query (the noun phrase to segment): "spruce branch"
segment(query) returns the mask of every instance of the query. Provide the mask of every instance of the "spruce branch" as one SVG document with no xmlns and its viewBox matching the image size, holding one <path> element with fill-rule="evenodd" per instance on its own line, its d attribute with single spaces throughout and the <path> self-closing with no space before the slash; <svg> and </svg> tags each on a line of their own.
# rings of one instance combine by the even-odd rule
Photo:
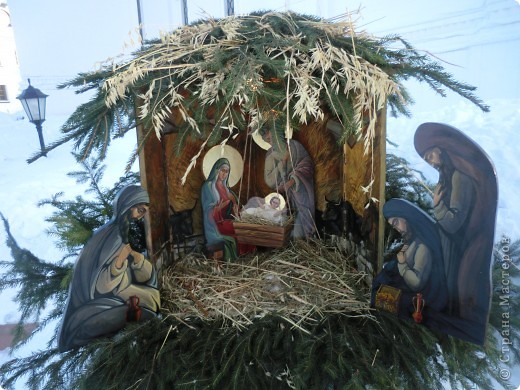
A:
<svg viewBox="0 0 520 390">
<path fill-rule="evenodd" d="M 434 184 L 430 183 L 420 171 L 410 166 L 410 163 L 404 158 L 388 153 L 386 156 L 386 180 L 385 195 L 386 199 L 396 198 L 400 198 L 408 200 L 414 203 L 427 212 L 431 211 L 432 204 L 431 201 L 431 193 L 433 193 Z"/>
<path fill-rule="evenodd" d="M 17 325 L 14 344 L 16 348 L 31 341 L 24 338 L 24 324 L 34 319 L 39 320 L 38 326 L 32 337 L 51 323 L 60 318 L 65 304 L 73 267 L 71 263 L 64 263 L 65 259 L 75 257 L 81 246 L 85 244 L 92 234 L 93 230 L 102 225 L 112 213 L 112 202 L 118 191 L 124 186 L 138 182 L 139 178 L 137 174 L 130 172 L 119 178 L 112 188 L 104 189 L 100 184 L 105 168 L 99 161 L 89 159 L 82 163 L 83 170 L 69 173 L 80 184 L 88 183 L 88 192 L 93 194 L 93 199 L 85 200 L 81 195 L 72 200 L 63 200 L 64 193 L 57 193 L 50 199 L 40 201 L 38 206 L 49 205 L 56 210 L 46 220 L 54 225 L 47 233 L 58 237 L 58 247 L 65 249 L 67 253 L 62 261 L 48 262 L 40 259 L 30 251 L 19 246 L 11 232 L 7 219 L 0 213 L 7 236 L 6 242 L 11 251 L 12 261 L 0 261 L 0 267 L 7 269 L 0 281 L 0 291 L 11 287 L 17 290 L 15 300 L 19 307 L 20 319 Z M 48 350 L 35 352 L 28 357 L 13 359 L 0 367 L 0 382 L 4 386 L 11 386 L 18 378 L 27 377 L 29 388 L 68 388 L 80 376 L 95 350 L 86 349 L 60 354 L 53 348 L 58 328 L 48 342 Z M 136 247 L 142 246 L 143 227 L 131 226 L 130 243 Z M 40 317 L 46 308 L 51 309 L 40 321 Z"/>
<path fill-rule="evenodd" d="M 294 127 L 323 117 L 325 108 L 336 115 L 344 127 L 344 137 L 355 134 L 368 123 L 364 142 L 370 144 L 373 135 L 371 129 L 376 115 L 369 110 L 379 110 L 387 103 L 391 115 L 409 115 L 413 100 L 402 82 L 415 78 L 442 96 L 449 90 L 472 102 L 486 112 L 489 108 L 474 94 L 475 87 L 457 80 L 430 54 L 416 50 L 404 39 L 398 36 L 378 38 L 356 31 L 352 21 L 327 22 L 311 16 L 292 13 L 259 12 L 241 17 L 209 21 L 201 20 L 148 43 L 132 54 L 131 60 L 117 64 L 112 63 L 93 73 L 82 73 L 69 82 L 61 84 L 60 88 L 75 88 L 77 93 L 96 91 L 91 101 L 80 106 L 62 127 L 63 138 L 48 146 L 47 151 L 72 140 L 82 159 L 94 154 L 104 159 L 112 139 L 125 133 L 138 122 L 160 137 L 165 125 L 175 115 L 179 119 L 182 136 L 177 147 L 181 147 L 188 134 L 198 138 L 201 134 L 225 136 L 223 129 L 246 130 L 246 117 L 257 118 L 258 103 L 267 111 L 274 109 L 288 115 Z M 208 123 L 207 112 L 214 112 L 215 124 Z M 214 132 L 205 131 L 205 127 L 218 127 Z M 221 141 L 213 138 L 209 145 Z"/>
<path fill-rule="evenodd" d="M 89 184 L 85 192 L 94 196 L 89 199 L 79 196 L 72 200 L 63 200 L 64 192 L 55 193 L 50 199 L 42 199 L 37 206 L 51 205 L 55 210 L 46 220 L 52 226 L 46 233 L 57 238 L 57 247 L 67 251 L 67 257 L 75 256 L 91 236 L 92 232 L 107 222 L 113 211 L 112 204 L 117 192 L 126 185 L 138 183 L 140 178 L 136 173 L 128 172 L 123 176 L 110 188 L 105 188 L 100 185 L 106 168 L 99 159 L 88 159 L 80 162 L 83 169 L 68 173 L 68 176 L 75 178 L 77 184 Z"/>
<path fill-rule="evenodd" d="M 9 223 L 5 217 L 0 213 L 7 236 L 6 243 L 11 251 L 12 261 L 0 261 L 0 267 L 7 269 L 0 281 L 0 291 L 10 288 L 17 289 L 15 300 L 19 306 L 20 319 L 15 338 L 15 342 L 19 342 L 23 335 L 23 325 L 34 319 L 38 320 L 44 309 L 52 302 L 61 308 L 66 298 L 66 289 L 63 285 L 63 280 L 68 278 L 72 266 L 58 265 L 41 260 L 28 250 L 20 248 L 10 231 Z M 59 317 L 59 312 L 53 314 L 53 318 Z"/>
</svg>

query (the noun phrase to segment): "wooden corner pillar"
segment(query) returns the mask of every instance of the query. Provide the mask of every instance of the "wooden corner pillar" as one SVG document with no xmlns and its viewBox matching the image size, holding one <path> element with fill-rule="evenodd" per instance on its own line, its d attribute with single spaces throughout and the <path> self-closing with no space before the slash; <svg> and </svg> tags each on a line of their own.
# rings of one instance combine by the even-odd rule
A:
<svg viewBox="0 0 520 390">
<path fill-rule="evenodd" d="M 343 198 L 351 203 L 356 213 L 365 219 L 365 212 L 372 225 L 370 236 L 373 267 L 381 268 L 383 263 L 385 219 L 382 212 L 385 199 L 386 171 L 386 109 L 382 109 L 377 116 L 376 128 L 371 150 L 368 154 L 364 154 L 364 145 L 363 140 L 349 145 L 347 141 L 343 146 Z M 374 203 L 370 198 L 374 198 L 378 201 Z"/>
<path fill-rule="evenodd" d="M 147 246 L 150 252 L 150 259 L 159 267 L 163 264 L 169 263 L 169 254 L 166 248 L 166 244 L 169 240 L 169 214 L 168 191 L 168 184 L 166 170 L 166 161 L 163 143 L 157 138 L 155 134 L 150 134 L 146 140 L 146 131 L 140 123 L 137 127 L 137 141 L 139 146 L 145 140 L 144 145 L 139 154 L 139 164 L 141 181 L 142 187 L 146 189 L 150 198 L 149 216 L 146 220 L 147 226 Z"/>
<path fill-rule="evenodd" d="M 386 104 L 385 107 L 378 115 L 378 127 L 380 140 L 379 143 L 379 157 L 380 161 L 379 168 L 379 186 L 378 190 L 379 208 L 378 206 L 379 214 L 377 238 L 377 273 L 382 269 L 384 257 L 384 248 L 385 244 L 384 239 L 385 235 L 384 235 L 386 223 L 383 213 L 383 208 L 385 203 L 386 189 L 386 137 L 387 133 L 386 129 L 387 125 L 387 116 Z"/>
</svg>

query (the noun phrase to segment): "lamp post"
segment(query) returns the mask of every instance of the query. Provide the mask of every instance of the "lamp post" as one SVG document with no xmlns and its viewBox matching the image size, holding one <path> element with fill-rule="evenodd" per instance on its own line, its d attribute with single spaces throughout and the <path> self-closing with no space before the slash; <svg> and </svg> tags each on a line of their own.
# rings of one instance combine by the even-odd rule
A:
<svg viewBox="0 0 520 390">
<path fill-rule="evenodd" d="M 49 97 L 38 89 L 31 86 L 29 78 L 28 80 L 29 86 L 17 97 L 21 102 L 30 122 L 34 123 L 38 133 L 41 150 L 43 156 L 46 156 L 45 147 L 42 131 L 42 124 L 45 120 L 46 110 L 46 98 Z"/>
</svg>

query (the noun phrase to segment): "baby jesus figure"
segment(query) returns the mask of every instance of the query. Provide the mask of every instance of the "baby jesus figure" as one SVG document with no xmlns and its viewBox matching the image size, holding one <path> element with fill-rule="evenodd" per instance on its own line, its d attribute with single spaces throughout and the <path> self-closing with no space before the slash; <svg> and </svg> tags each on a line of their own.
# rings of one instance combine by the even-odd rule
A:
<svg viewBox="0 0 520 390">
<path fill-rule="evenodd" d="M 287 215 L 286 202 L 282 195 L 275 193 L 271 193 L 264 198 L 258 197 L 251 197 L 241 211 L 243 217 L 252 216 L 260 218 L 276 224 L 283 224 L 287 219 Z"/>
</svg>

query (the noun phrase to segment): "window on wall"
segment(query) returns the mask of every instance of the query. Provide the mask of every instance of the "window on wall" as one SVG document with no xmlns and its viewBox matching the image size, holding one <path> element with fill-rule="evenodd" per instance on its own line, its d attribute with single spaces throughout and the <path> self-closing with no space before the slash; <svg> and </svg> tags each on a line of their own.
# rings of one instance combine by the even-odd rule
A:
<svg viewBox="0 0 520 390">
<path fill-rule="evenodd" d="M 5 85 L 0 85 L 0 101 L 7 101 L 8 99 L 7 94 L 7 90 Z"/>
</svg>

